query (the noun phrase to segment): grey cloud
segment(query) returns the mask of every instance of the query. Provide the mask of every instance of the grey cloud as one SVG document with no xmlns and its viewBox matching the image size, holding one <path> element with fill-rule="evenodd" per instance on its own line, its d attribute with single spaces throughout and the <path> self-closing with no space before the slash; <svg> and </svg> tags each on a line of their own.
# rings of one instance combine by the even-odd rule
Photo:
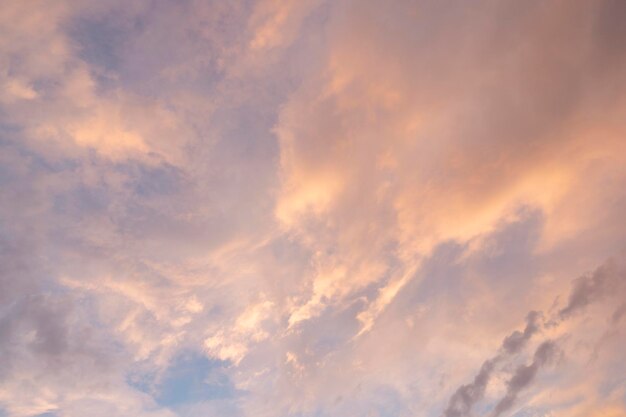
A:
<svg viewBox="0 0 626 417">
<path fill-rule="evenodd" d="M 530 385 L 535 378 L 540 368 L 544 366 L 554 355 L 556 351 L 556 344 L 552 341 L 545 341 L 536 349 L 532 363 L 529 365 L 522 365 L 517 368 L 514 374 L 507 384 L 507 391 L 504 397 L 499 401 L 494 410 L 493 417 L 497 417 L 512 407 L 516 400 L 520 391 Z"/>
<path fill-rule="evenodd" d="M 497 364 L 500 360 L 504 358 L 504 354 L 499 354 L 484 362 L 471 384 L 461 385 L 452 396 L 443 415 L 446 417 L 458 417 L 469 416 L 474 405 L 483 398 L 486 387 Z M 532 311 L 527 315 L 526 321 L 527 323 L 523 332 L 516 330 L 504 339 L 502 343 L 502 349 L 505 354 L 514 354 L 520 351 L 531 337 L 540 329 L 540 320 L 542 316 L 540 312 Z"/>
<path fill-rule="evenodd" d="M 458 388 L 452 396 L 443 415 L 446 417 L 461 417 L 470 415 L 471 409 L 474 404 L 483 398 L 485 390 L 495 366 L 500 357 L 497 356 L 484 362 L 479 372 L 474 379 L 472 383 L 464 385 Z"/>
<path fill-rule="evenodd" d="M 526 320 L 527 324 L 523 332 L 515 331 L 504 339 L 502 345 L 503 350 L 510 354 L 517 353 L 524 347 L 526 343 L 540 328 L 540 321 L 542 314 L 536 311 L 532 311 L 528 313 Z"/>
<path fill-rule="evenodd" d="M 622 318 L 626 315 L 626 303 L 623 303 L 618 307 L 612 315 L 611 318 L 611 323 L 614 324 L 618 324 Z"/>
<path fill-rule="evenodd" d="M 531 311 L 526 318 L 526 326 L 524 331 L 516 330 L 502 340 L 501 353 L 484 362 L 479 372 L 472 383 L 459 387 L 452 396 L 443 415 L 447 417 L 458 417 L 469 416 L 472 408 L 477 402 L 483 398 L 486 386 L 490 379 L 496 364 L 506 356 L 516 354 L 522 350 L 530 338 L 540 330 L 543 316 L 541 312 Z M 614 258 L 607 261 L 590 274 L 574 280 L 574 287 L 570 294 L 568 303 L 559 313 L 560 319 L 566 319 L 583 308 L 605 296 L 620 289 L 625 276 L 623 266 Z M 538 371 L 553 355 L 556 348 L 554 342 L 546 341 L 539 346 L 535 353 L 533 362 L 529 365 L 523 365 L 518 368 L 508 384 L 506 394 L 495 407 L 493 416 L 497 417 L 512 406 L 517 398 L 518 393 L 533 381 Z M 612 317 L 613 321 L 617 322 L 624 313 L 624 306 L 616 310 Z M 551 320 L 551 325 L 559 325 L 557 321 Z"/>
<path fill-rule="evenodd" d="M 48 305 L 48 297 L 27 295 L 21 297 L 9 305 L 5 305 L 0 316 L 0 381 L 16 372 L 16 368 L 21 368 L 24 358 L 29 357 L 28 362 L 38 362 L 52 365 L 63 354 L 67 347 L 67 336 L 65 322 L 66 314 L 63 308 L 57 308 Z M 24 336 L 28 334 L 33 334 L 30 338 Z"/>
<path fill-rule="evenodd" d="M 626 276 L 626 272 L 623 267 L 614 259 L 610 259 L 598 268 L 593 273 L 581 277 L 574 281 L 573 288 L 570 293 L 567 305 L 559 311 L 559 317 L 563 319 L 567 318 L 583 309 L 590 304 L 598 300 L 607 295 L 619 290 L 623 286 Z"/>
</svg>

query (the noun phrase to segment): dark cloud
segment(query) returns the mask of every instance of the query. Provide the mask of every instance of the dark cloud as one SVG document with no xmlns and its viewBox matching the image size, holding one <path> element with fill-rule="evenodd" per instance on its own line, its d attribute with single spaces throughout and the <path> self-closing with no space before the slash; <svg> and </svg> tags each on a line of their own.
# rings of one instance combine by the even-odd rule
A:
<svg viewBox="0 0 626 417">
<path fill-rule="evenodd" d="M 458 417 L 469 416 L 473 405 L 483 398 L 485 390 L 495 366 L 497 362 L 500 358 L 497 356 L 484 362 L 479 372 L 471 383 L 459 387 L 450 399 L 448 406 L 444 412 L 444 417 Z"/>
<path fill-rule="evenodd" d="M 518 330 L 513 332 L 503 340 L 501 348 L 502 352 L 484 363 L 472 383 L 459 387 L 452 396 L 443 415 L 447 417 L 458 417 L 469 416 L 472 408 L 477 402 L 483 398 L 486 387 L 497 363 L 504 359 L 506 355 L 514 355 L 522 350 L 530 338 L 540 330 L 543 317 L 542 312 L 530 311 L 526 318 L 526 326 L 523 332 Z M 626 275 L 623 267 L 615 257 L 607 261 L 590 274 L 574 280 L 573 289 L 570 294 L 568 303 L 558 314 L 560 319 L 566 319 L 583 308 L 609 294 L 619 291 Z M 497 417 L 510 408 L 516 400 L 519 392 L 530 384 L 534 379 L 538 371 L 554 354 L 557 346 L 551 341 L 545 341 L 537 348 L 532 364 L 519 366 L 507 385 L 507 393 L 495 407 L 493 416 Z M 617 322 L 624 313 L 624 305 L 616 310 L 612 317 L 613 322 Z M 550 324 L 558 327 L 558 322 L 551 319 Z"/>
<path fill-rule="evenodd" d="M 542 316 L 540 312 L 532 311 L 527 315 L 526 321 L 527 323 L 523 332 L 516 330 L 504 339 L 502 343 L 502 350 L 504 354 L 499 354 L 484 362 L 471 384 L 463 385 L 457 389 L 450 399 L 448 406 L 444 412 L 444 417 L 458 417 L 469 416 L 474 405 L 483 398 L 486 387 L 497 364 L 507 354 L 514 354 L 518 352 L 525 346 L 527 342 L 540 328 L 540 320 Z"/>
<path fill-rule="evenodd" d="M 567 318 L 583 309 L 590 304 L 600 299 L 609 294 L 613 294 L 622 288 L 626 277 L 626 271 L 623 266 L 618 263 L 616 259 L 610 259 L 590 274 L 581 277 L 575 280 L 573 284 L 573 288 L 570 293 L 567 305 L 559 311 L 559 317 L 563 319 Z"/>
<path fill-rule="evenodd" d="M 493 417 L 499 416 L 504 412 L 511 408 L 515 402 L 520 391 L 527 387 L 535 378 L 540 368 L 546 364 L 554 355 L 556 351 L 556 344 L 552 341 L 545 341 L 536 349 L 532 363 L 529 365 L 522 365 L 517 368 L 514 374 L 507 384 L 507 391 L 504 397 L 499 401 L 494 410 Z"/>
<path fill-rule="evenodd" d="M 540 321 L 542 314 L 536 311 L 532 311 L 528 313 L 526 320 L 527 324 L 523 332 L 515 331 L 504 339 L 502 345 L 502 349 L 508 353 L 513 354 L 518 352 L 525 346 L 527 342 L 540 328 Z"/>
</svg>

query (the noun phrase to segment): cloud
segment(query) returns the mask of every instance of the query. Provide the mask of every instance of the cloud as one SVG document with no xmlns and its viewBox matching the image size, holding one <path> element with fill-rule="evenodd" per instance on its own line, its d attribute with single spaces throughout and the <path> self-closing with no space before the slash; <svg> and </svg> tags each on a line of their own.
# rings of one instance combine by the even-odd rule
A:
<svg viewBox="0 0 626 417">
<path fill-rule="evenodd" d="M 472 406 L 476 404 L 484 395 L 485 390 L 495 366 L 496 363 L 499 358 L 495 358 L 484 362 L 472 383 L 459 387 L 452 396 L 448 405 L 443 414 L 447 417 L 458 417 L 470 415 Z"/>
<path fill-rule="evenodd" d="M 574 281 L 572 290 L 568 299 L 567 305 L 559 311 L 560 318 L 567 318 L 583 309 L 590 304 L 599 300 L 605 296 L 619 294 L 623 287 L 624 282 L 626 278 L 626 272 L 621 264 L 621 259 L 611 259 L 599 267 L 590 274 L 579 278 Z"/>
<path fill-rule="evenodd" d="M 526 344 L 531 337 L 540 330 L 540 325 L 539 321 L 541 318 L 541 312 L 532 311 L 528 313 L 526 320 L 527 324 L 523 332 L 515 331 L 504 339 L 502 343 L 502 347 L 507 353 L 512 354 L 519 352 Z"/>
<path fill-rule="evenodd" d="M 448 405 L 443 414 L 447 417 L 454 416 L 458 417 L 471 415 L 471 409 L 479 401 L 483 399 L 486 388 L 498 364 L 521 352 L 531 337 L 541 330 L 542 313 L 535 311 L 530 311 L 526 317 L 527 324 L 523 332 L 516 330 L 504 338 L 501 348 L 502 352 L 484 362 L 472 383 L 460 386 L 450 398 Z M 558 317 L 562 320 L 567 319 L 576 311 L 585 307 L 593 302 L 597 302 L 607 289 L 612 289 L 612 296 L 616 295 L 615 289 L 621 282 L 623 274 L 619 268 L 619 258 L 611 258 L 598 267 L 594 272 L 573 281 L 574 287 L 570 294 L 567 306 L 558 312 Z M 535 351 L 533 361 L 528 365 L 520 365 L 507 383 L 507 390 L 504 396 L 496 405 L 492 414 L 497 417 L 512 407 L 517 399 L 519 392 L 531 384 L 534 380 L 539 370 L 554 357 L 558 349 L 555 341 L 547 340 L 539 345 Z M 557 327 L 563 323 L 551 321 L 547 323 Z"/>
<path fill-rule="evenodd" d="M 0 348 L 0 414 L 23 417 L 47 413 L 62 416 L 310 416 L 461 415 L 492 409 L 505 414 L 525 400 L 536 413 L 571 415 L 615 414 L 623 409 L 623 268 L 625 189 L 624 7 L 617 1 L 551 3 L 346 0 L 170 1 L 8 1 L 0 5 Z M 541 371 L 555 349 L 566 358 L 547 379 Z M 581 277 L 612 253 L 615 259 Z M 532 348 L 550 339 L 559 347 L 549 348 Z M 511 331 L 525 314 L 525 328 Z M 191 362 L 179 359 L 194 351 Z M 220 371 L 205 372 L 209 363 Z M 176 391 L 188 386 L 192 395 Z"/>
<path fill-rule="evenodd" d="M 624 128 L 617 122 L 623 103 L 619 97 L 603 95 L 605 86 L 601 76 L 585 75 L 596 70 L 594 50 L 573 50 L 565 39 L 577 38 L 582 43 L 596 45 L 594 30 L 578 32 L 577 27 L 596 27 L 599 16 L 589 7 L 577 2 L 564 14 L 552 6 L 537 5 L 486 7 L 470 19 L 461 19 L 470 10 L 458 2 L 446 7 L 426 2 L 421 8 L 403 2 L 389 9 L 374 1 L 357 4 L 345 2 L 333 8 L 325 36 L 330 40 L 319 54 L 318 70 L 293 94 L 281 112 L 276 129 L 280 144 L 283 185 L 276 206 L 276 217 L 315 251 L 331 246 L 333 257 L 343 260 L 339 266 L 329 257 L 323 261 L 352 273 L 336 276 L 333 293 L 325 294 L 329 300 L 343 300 L 343 294 L 358 291 L 386 276 L 380 288 L 401 281 L 401 276 L 445 241 L 470 242 L 494 231 L 504 222 L 512 222 L 522 206 L 539 210 L 545 218 L 540 247 L 547 248 L 578 233 L 591 233 L 596 217 L 584 208 L 590 205 L 574 204 L 581 186 L 593 193 L 601 192 L 590 183 L 611 173 L 593 168 L 595 155 L 616 168 L 622 147 L 616 139 Z M 596 100 L 607 100 L 616 111 L 591 117 Z M 380 301 L 372 300 L 367 324 L 382 311 Z M 503 30 L 500 21 L 514 20 L 513 29 Z M 613 149 L 612 156 L 596 154 L 600 149 Z M 319 295 L 312 294 L 306 305 L 316 304 Z M 602 202 L 612 193 L 602 194 L 593 199 Z M 391 263 L 398 263 L 405 268 L 384 268 Z M 317 280 L 325 281 L 328 274 L 320 271 Z M 380 270 L 373 276 L 359 271 Z"/>
<path fill-rule="evenodd" d="M 541 313 L 532 310 L 526 317 L 527 324 L 523 332 L 517 330 L 503 339 L 501 348 L 503 352 L 485 361 L 471 383 L 460 386 L 451 397 L 443 414 L 446 417 L 462 417 L 471 415 L 472 407 L 479 401 L 483 399 L 486 388 L 498 364 L 506 359 L 506 355 L 512 355 L 518 353 L 526 344 L 531 337 L 540 330 L 540 323 Z M 541 357 L 546 356 L 542 352 Z"/>
<path fill-rule="evenodd" d="M 520 391 L 533 382 L 540 368 L 544 366 L 550 359 L 554 357 L 556 346 L 553 341 L 545 341 L 539 346 L 535 352 L 532 364 L 519 366 L 515 371 L 512 377 L 507 384 L 507 390 L 505 396 L 497 403 L 493 412 L 493 416 L 499 416 L 512 407 L 515 402 Z"/>
</svg>

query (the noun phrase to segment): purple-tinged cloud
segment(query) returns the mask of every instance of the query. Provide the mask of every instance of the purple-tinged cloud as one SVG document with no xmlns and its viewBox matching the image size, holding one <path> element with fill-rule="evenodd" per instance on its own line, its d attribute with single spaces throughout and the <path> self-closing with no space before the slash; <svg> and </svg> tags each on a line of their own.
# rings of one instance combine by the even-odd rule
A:
<svg viewBox="0 0 626 417">
<path fill-rule="evenodd" d="M 516 354 L 525 346 L 528 341 L 540 328 L 540 324 L 541 312 L 531 311 L 527 316 L 526 320 L 527 324 L 523 332 L 516 330 L 506 337 L 504 339 L 501 346 L 502 352 L 490 359 L 484 362 L 475 378 L 471 383 L 463 385 L 457 389 L 450 399 L 447 407 L 443 415 L 446 417 L 462 417 L 469 416 L 474 405 L 484 397 L 486 387 L 489 382 L 496 365 L 508 355 Z"/>
<path fill-rule="evenodd" d="M 539 370 L 554 357 L 557 349 L 556 344 L 552 341 L 545 341 L 536 349 L 533 360 L 529 365 L 522 365 L 518 367 L 512 377 L 507 384 L 507 390 L 505 395 L 496 405 L 492 415 L 494 417 L 498 417 L 513 406 L 520 392 L 531 384 L 536 377 Z"/>
<path fill-rule="evenodd" d="M 570 293 L 567 305 L 559 311 L 559 317 L 563 319 L 567 318 L 582 310 L 590 304 L 599 300 L 605 296 L 622 291 L 626 278 L 626 270 L 616 259 L 610 259 L 591 273 L 575 280 L 573 284 L 573 288 Z"/>
<path fill-rule="evenodd" d="M 532 311 L 528 313 L 526 320 L 527 324 L 523 332 L 515 331 L 504 339 L 502 344 L 502 348 L 506 353 L 513 354 L 519 352 L 533 335 L 540 330 L 540 320 L 542 316 L 542 313 L 536 311 Z"/>
</svg>

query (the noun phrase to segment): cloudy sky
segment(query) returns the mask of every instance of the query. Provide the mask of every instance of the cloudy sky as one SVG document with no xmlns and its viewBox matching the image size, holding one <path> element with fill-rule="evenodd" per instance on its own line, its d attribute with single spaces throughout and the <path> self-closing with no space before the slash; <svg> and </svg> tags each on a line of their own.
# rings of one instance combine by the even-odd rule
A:
<svg viewBox="0 0 626 417">
<path fill-rule="evenodd" d="M 0 3 L 0 417 L 626 417 L 626 2 L 621 0 L 428 0 L 5 0 Z"/>
</svg>

